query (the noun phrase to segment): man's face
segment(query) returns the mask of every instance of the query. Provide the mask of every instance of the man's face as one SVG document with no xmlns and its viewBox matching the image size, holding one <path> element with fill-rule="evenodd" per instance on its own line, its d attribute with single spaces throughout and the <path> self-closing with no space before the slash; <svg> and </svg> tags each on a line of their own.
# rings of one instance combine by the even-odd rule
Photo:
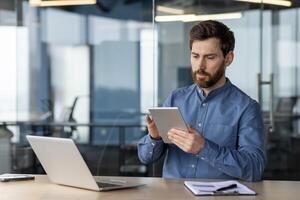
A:
<svg viewBox="0 0 300 200">
<path fill-rule="evenodd" d="M 225 59 L 221 50 L 219 40 L 216 38 L 211 38 L 201 41 L 199 40 L 195 40 L 192 45 L 191 55 L 192 75 L 193 80 L 196 84 L 202 88 L 209 88 L 215 86 L 221 78 L 225 77 L 225 67 L 226 69 Z"/>
</svg>

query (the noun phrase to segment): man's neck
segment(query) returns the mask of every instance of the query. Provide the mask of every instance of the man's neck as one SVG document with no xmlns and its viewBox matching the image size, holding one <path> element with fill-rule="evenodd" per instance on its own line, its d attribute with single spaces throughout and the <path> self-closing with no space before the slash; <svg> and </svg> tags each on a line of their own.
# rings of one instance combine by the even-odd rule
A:
<svg viewBox="0 0 300 200">
<path fill-rule="evenodd" d="M 211 87 L 207 88 L 201 88 L 202 91 L 203 89 L 204 95 L 204 96 L 208 96 L 209 93 L 214 90 L 223 86 L 224 84 L 225 86 L 226 80 L 225 76 L 223 76 L 216 84 Z"/>
</svg>

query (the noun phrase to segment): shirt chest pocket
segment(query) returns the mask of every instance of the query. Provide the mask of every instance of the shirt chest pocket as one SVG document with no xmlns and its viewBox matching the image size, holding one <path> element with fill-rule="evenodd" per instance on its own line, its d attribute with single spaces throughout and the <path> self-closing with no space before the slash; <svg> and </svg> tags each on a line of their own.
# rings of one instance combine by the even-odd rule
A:
<svg viewBox="0 0 300 200">
<path fill-rule="evenodd" d="M 237 128 L 238 127 L 234 126 L 219 124 L 215 124 L 209 123 L 211 124 L 207 124 L 204 130 L 204 134 L 205 138 L 206 138 L 217 144 L 221 146 L 232 147 L 234 147 L 235 149 L 237 142 Z"/>
</svg>

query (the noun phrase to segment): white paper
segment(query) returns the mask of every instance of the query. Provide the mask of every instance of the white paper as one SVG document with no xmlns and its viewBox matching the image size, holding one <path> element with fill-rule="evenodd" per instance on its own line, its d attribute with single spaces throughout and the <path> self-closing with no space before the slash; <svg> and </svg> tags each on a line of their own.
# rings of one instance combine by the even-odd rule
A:
<svg viewBox="0 0 300 200">
<path fill-rule="evenodd" d="M 195 195 L 243 195 L 256 195 L 256 192 L 250 189 L 246 186 L 242 184 L 237 181 L 232 180 L 230 181 L 210 182 L 189 181 L 185 181 L 184 183 L 186 187 L 192 191 Z M 218 190 L 217 189 L 228 186 L 236 183 L 237 187 L 219 192 L 215 192 Z"/>
</svg>

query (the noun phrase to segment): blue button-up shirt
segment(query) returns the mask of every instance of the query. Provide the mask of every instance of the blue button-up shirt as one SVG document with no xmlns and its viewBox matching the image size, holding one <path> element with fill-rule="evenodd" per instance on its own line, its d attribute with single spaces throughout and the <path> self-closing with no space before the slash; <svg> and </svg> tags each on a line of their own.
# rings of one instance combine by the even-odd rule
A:
<svg viewBox="0 0 300 200">
<path fill-rule="evenodd" d="M 180 88 L 172 92 L 163 105 L 165 107 L 178 107 L 185 121 L 205 137 L 205 144 L 203 149 L 197 154 L 186 153 L 174 144 L 166 144 L 161 140 L 154 140 L 148 134 L 141 139 L 138 144 L 138 156 L 142 163 L 149 164 L 155 162 L 165 153 L 167 153 L 165 159 L 163 169 L 163 177 L 168 178 L 201 178 L 224 179 L 231 179 L 236 178 L 251 181 L 257 181 L 261 179 L 265 167 L 266 159 L 264 149 L 264 139 L 262 118 L 259 104 L 248 96 L 235 86 L 227 79 L 225 85 L 212 91 L 205 97 L 201 89 L 195 84 L 186 87 Z"/>
</svg>

